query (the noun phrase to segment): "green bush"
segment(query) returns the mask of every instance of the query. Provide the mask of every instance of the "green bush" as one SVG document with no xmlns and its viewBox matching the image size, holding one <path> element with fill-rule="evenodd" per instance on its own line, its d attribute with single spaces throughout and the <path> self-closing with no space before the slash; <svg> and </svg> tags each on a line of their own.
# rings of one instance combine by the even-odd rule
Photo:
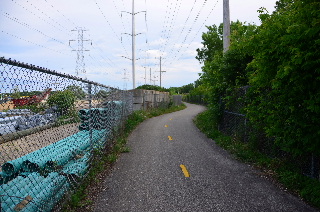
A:
<svg viewBox="0 0 320 212">
<path fill-rule="evenodd" d="M 63 90 L 65 91 L 58 91 L 53 94 L 49 97 L 47 102 L 49 106 L 57 106 L 59 111 L 62 115 L 68 115 L 73 113 L 74 109 L 74 105 L 76 98 L 72 91 L 68 90 Z"/>
<path fill-rule="evenodd" d="M 319 123 L 320 115 L 320 50 L 320 15 L 319 10 L 320 6 L 320 2 L 316 0 L 299 0 L 295 1 L 283 0 L 278 5 L 277 11 L 270 15 L 261 10 L 262 25 L 259 28 L 259 33 L 255 35 L 252 44 L 254 59 L 249 66 L 253 71 L 249 74 L 250 94 L 249 104 L 246 110 L 251 122 L 256 125 L 262 127 L 268 136 L 276 138 L 276 144 L 286 151 L 296 155 L 307 153 L 313 153 L 320 154 L 320 141 L 319 137 L 320 133 Z"/>
</svg>

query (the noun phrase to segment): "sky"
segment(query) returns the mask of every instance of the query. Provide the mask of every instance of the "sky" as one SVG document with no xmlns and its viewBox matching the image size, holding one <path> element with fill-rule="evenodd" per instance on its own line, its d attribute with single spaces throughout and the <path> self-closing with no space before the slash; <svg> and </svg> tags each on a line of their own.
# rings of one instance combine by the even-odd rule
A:
<svg viewBox="0 0 320 212">
<path fill-rule="evenodd" d="M 0 10 L 0 56 L 46 68 L 62 73 L 69 74 L 110 86 L 122 89 L 132 89 L 132 0 L 2 0 Z M 197 54 L 196 49 L 202 47 L 201 38 L 202 33 L 207 31 L 206 27 L 214 24 L 219 25 L 222 21 L 223 0 L 135 0 L 134 8 L 135 26 L 135 76 L 136 86 L 145 84 L 160 85 L 160 56 L 162 73 L 161 82 L 161 87 L 179 87 L 193 82 L 198 79 L 201 72 L 201 64 L 195 58 Z M 271 13 L 274 9 L 276 0 L 230 0 L 230 15 L 231 21 L 239 20 L 243 22 L 260 24 L 257 11 L 260 7 L 264 7 Z M 83 54 L 83 63 L 76 59 Z M 77 67 L 84 68 L 77 72 Z"/>
</svg>

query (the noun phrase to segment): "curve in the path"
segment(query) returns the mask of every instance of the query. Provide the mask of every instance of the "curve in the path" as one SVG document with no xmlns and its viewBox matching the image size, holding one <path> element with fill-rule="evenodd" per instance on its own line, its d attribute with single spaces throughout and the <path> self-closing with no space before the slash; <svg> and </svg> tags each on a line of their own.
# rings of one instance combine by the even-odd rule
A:
<svg viewBox="0 0 320 212">
<path fill-rule="evenodd" d="M 259 175 L 259 171 L 245 164 L 238 162 L 198 130 L 194 125 L 192 119 L 205 108 L 201 106 L 187 104 L 187 109 L 173 113 L 149 119 L 138 126 L 130 136 L 128 142 L 131 152 L 121 155 L 113 170 L 104 183 L 105 190 L 101 192 L 98 199 L 95 203 L 95 211 L 134 211 L 138 212 L 147 211 L 263 211 L 316 211 L 294 196 L 281 190 L 268 180 Z"/>
</svg>

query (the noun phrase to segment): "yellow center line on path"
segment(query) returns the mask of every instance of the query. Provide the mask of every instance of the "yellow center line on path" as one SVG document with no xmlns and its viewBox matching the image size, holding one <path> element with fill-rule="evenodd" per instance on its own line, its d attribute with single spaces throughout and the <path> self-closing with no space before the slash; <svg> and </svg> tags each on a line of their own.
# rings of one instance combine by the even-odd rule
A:
<svg viewBox="0 0 320 212">
<path fill-rule="evenodd" d="M 181 164 L 180 166 L 185 177 L 190 177 L 190 175 L 187 169 L 184 165 Z"/>
<path fill-rule="evenodd" d="M 165 125 L 165 127 L 168 127 L 168 125 Z"/>
<path fill-rule="evenodd" d="M 168 136 L 169 141 L 170 140 L 173 140 L 171 136 Z"/>
</svg>

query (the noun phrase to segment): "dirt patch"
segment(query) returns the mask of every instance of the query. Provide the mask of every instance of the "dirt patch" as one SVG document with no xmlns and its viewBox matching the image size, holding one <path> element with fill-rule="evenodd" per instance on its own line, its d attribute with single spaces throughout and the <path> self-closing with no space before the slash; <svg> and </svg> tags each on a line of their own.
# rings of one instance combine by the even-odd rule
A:
<svg viewBox="0 0 320 212">
<path fill-rule="evenodd" d="M 80 100 L 75 103 L 75 107 L 77 110 L 84 109 L 89 109 L 89 101 L 87 100 Z M 91 104 L 93 108 L 98 107 L 100 106 L 103 101 L 99 100 L 93 100 L 92 99 Z"/>
<path fill-rule="evenodd" d="M 50 128 L 21 138 L 4 143 L 0 145 L 0 165 L 3 165 L 5 162 L 10 161 L 42 148 L 60 140 L 64 138 L 72 135 L 78 132 L 78 128 L 79 124 L 77 122 L 72 124 L 62 125 L 62 126 Z M 0 167 L 0 171 L 2 170 Z"/>
<path fill-rule="evenodd" d="M 11 109 L 14 109 L 14 105 L 12 101 L 8 101 L 8 102 L 0 104 L 0 111 Z"/>
</svg>

